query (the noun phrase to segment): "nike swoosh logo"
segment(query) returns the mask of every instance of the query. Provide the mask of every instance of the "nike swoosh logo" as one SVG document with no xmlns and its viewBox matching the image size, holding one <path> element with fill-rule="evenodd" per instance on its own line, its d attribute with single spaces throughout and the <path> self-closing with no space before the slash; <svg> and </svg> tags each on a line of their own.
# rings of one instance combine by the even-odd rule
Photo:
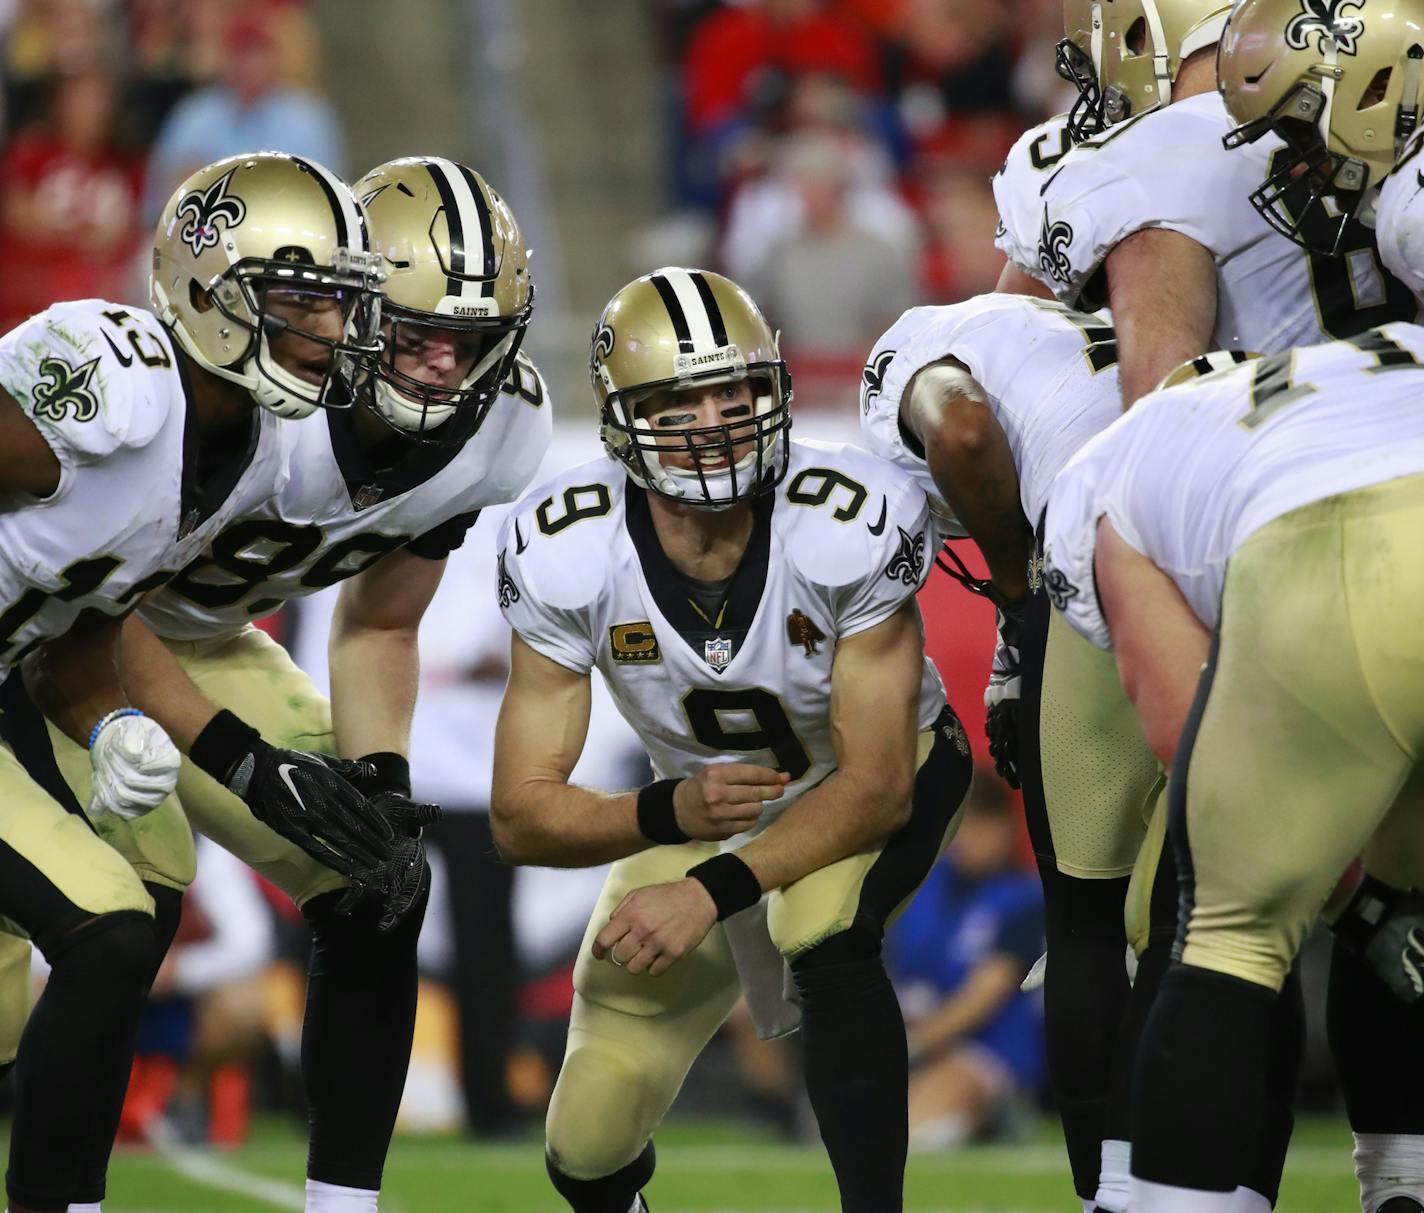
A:
<svg viewBox="0 0 1424 1213">
<path fill-rule="evenodd" d="M 290 773 L 297 768 L 292 764 L 279 764 L 278 769 L 278 774 L 303 812 L 307 811 L 304 802 L 295 786 Z"/>
<path fill-rule="evenodd" d="M 527 547 L 527 543 L 523 537 L 516 519 L 515 525 L 516 543 L 516 555 L 522 554 Z"/>
<path fill-rule="evenodd" d="M 882 498 L 882 509 L 878 521 L 874 524 L 868 524 L 868 528 L 871 534 L 877 536 L 881 535 L 884 531 L 887 519 L 887 514 L 888 502 L 884 495 Z"/>
<path fill-rule="evenodd" d="M 131 355 L 126 356 L 117 346 L 107 332 L 101 333 L 115 356 L 125 368 L 132 365 L 135 358 Z"/>
</svg>

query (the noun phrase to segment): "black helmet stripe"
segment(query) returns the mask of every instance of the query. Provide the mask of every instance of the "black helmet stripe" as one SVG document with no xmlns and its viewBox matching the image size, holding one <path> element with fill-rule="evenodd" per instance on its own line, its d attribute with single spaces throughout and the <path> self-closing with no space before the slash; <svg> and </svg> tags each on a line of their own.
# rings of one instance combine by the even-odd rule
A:
<svg viewBox="0 0 1424 1213">
<path fill-rule="evenodd" d="M 720 307 L 710 286 L 701 272 L 691 272 L 690 276 L 696 288 L 707 315 L 715 343 L 720 348 L 729 344 L 725 323 Z"/>
<path fill-rule="evenodd" d="M 338 246 L 365 252 L 368 246 L 359 208 L 351 207 L 356 222 L 354 223 L 326 171 L 316 163 L 293 155 L 292 160 L 315 180 L 322 190 L 332 211 L 336 227 Z M 352 243 L 358 227 L 361 235 L 360 241 Z"/>
<path fill-rule="evenodd" d="M 464 227 L 460 208 L 449 180 L 446 175 L 443 162 L 433 159 L 426 162 L 426 167 L 431 176 L 441 200 L 446 217 L 451 262 L 447 269 L 447 293 L 452 296 L 462 295 L 465 269 Z"/>
<path fill-rule="evenodd" d="M 492 298 L 497 270 L 492 228 L 492 216 L 486 197 L 472 171 L 462 163 L 455 165 L 467 185 L 474 202 L 480 228 L 483 253 L 482 294 Z"/>
<path fill-rule="evenodd" d="M 694 345 L 688 320 L 675 290 L 665 276 L 658 274 L 652 276 L 651 281 L 658 292 L 668 312 L 682 353 L 694 353 Z"/>
</svg>

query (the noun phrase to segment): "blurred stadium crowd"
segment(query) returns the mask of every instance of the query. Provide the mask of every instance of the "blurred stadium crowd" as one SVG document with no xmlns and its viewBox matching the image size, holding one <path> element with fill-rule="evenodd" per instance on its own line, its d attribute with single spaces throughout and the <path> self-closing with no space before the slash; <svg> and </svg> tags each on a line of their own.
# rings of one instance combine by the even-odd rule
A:
<svg viewBox="0 0 1424 1213">
<path fill-rule="evenodd" d="M 962 299 L 992 289 L 1003 261 L 993 246 L 995 209 L 988 181 L 1019 131 L 1059 106 L 1060 84 L 1047 70 L 1062 8 L 1054 0 L 646 0 L 648 34 L 660 47 L 670 144 L 664 236 L 681 242 L 672 260 L 710 264 L 746 284 L 782 330 L 799 404 L 848 405 L 872 340 L 908 305 Z M 145 299 L 147 237 L 169 191 L 196 166 L 239 151 L 271 148 L 311 156 L 347 177 L 365 166 L 349 164 L 340 119 L 322 91 L 320 16 L 303 0 L 0 0 L 0 332 L 61 298 Z M 539 1115 L 557 1073 L 574 955 L 603 873 L 503 869 L 489 841 L 487 769 L 509 641 L 487 583 L 499 518 L 487 517 L 455 556 L 422 633 L 422 692 L 414 730 L 415 792 L 445 805 L 436 889 L 421 948 L 428 973 L 404 1113 L 407 1127 L 505 1135 Z M 964 829 L 891 938 L 892 971 L 903 993 L 917 1070 L 911 1097 L 914 1141 L 927 1149 L 1018 1128 L 1039 1097 L 1043 1064 L 1037 998 L 1018 993 L 1016 975 L 1039 954 L 1043 929 L 1037 880 L 1023 869 L 1020 813 L 992 774 L 978 781 Z M 216 847 L 204 846 L 181 937 L 156 984 L 123 1128 L 131 1139 L 163 1126 L 192 1141 L 237 1142 L 254 1101 L 291 1104 L 301 1015 L 306 928 L 285 899 Z M 691 1077 L 684 1104 L 758 1117 L 790 1135 L 811 1131 L 791 1042 L 761 1043 L 739 1015 Z M 972 735 L 983 735 L 977 702 L 985 656 L 991 615 L 975 610 L 976 634 L 930 639 Z M 587 749 L 593 765 L 575 774 L 595 786 L 634 787 L 645 759 L 606 703 Z M 320 595 L 268 623 L 321 683 L 330 602 Z M 588 425 L 557 440 L 547 473 L 597 451 Z M 460 780 L 473 751 L 483 755 L 484 787 Z"/>
</svg>

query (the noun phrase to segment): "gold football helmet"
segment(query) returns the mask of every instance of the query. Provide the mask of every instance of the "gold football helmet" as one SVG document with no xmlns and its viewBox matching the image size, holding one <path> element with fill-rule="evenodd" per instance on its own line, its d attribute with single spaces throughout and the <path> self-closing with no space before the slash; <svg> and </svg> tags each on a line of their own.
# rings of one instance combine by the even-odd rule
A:
<svg viewBox="0 0 1424 1213">
<path fill-rule="evenodd" d="M 477 172 L 454 161 L 433 157 L 412 157 L 391 161 L 370 171 L 352 187 L 369 211 L 373 246 L 385 259 L 383 319 L 387 341 L 374 378 L 374 409 L 386 422 L 413 440 L 446 445 L 464 443 L 482 423 L 510 372 L 532 314 L 534 291 L 528 268 L 529 254 L 511 209 Z M 465 373 L 457 388 L 438 388 L 398 369 L 395 357 L 407 346 L 419 346 L 422 330 L 436 329 L 456 337 L 457 359 Z"/>
<path fill-rule="evenodd" d="M 1231 7 L 1230 0 L 1065 0 L 1065 36 L 1057 48 L 1057 72 L 1078 89 L 1079 97 L 1070 111 L 1068 128 L 1072 137 L 1079 141 L 1148 108 L 1169 103 L 1182 63 L 1192 54 L 1217 43 Z"/>
<path fill-rule="evenodd" d="M 1307 249 L 1335 253 L 1349 221 L 1360 213 L 1372 189 L 1388 174 L 1418 122 L 1424 49 L 1424 0 L 1393 0 L 1388 5 L 1354 0 L 1240 0 L 1218 50 L 1219 89 L 1237 126 L 1227 138 L 1227 146 L 1239 146 L 1272 131 L 1289 145 L 1291 155 L 1277 160 L 1272 173 L 1251 200 L 1271 225 Z"/>
<path fill-rule="evenodd" d="M 775 336 L 749 294 L 723 276 L 702 270 L 667 267 L 630 282 L 607 303 L 593 334 L 590 367 L 593 389 L 601 411 L 601 438 L 608 453 L 624 465 L 632 481 L 653 493 L 694 506 L 717 509 L 774 489 L 785 476 L 789 460 L 791 381 Z M 753 403 L 748 416 L 715 424 L 656 433 L 638 408 L 654 394 L 745 380 L 751 382 Z M 664 457 L 674 453 L 690 466 L 672 466 Z"/>
<path fill-rule="evenodd" d="M 369 245 L 365 213 L 345 182 L 314 161 L 284 154 L 264 152 L 226 158 L 197 171 L 180 185 L 166 205 L 156 231 L 150 285 L 151 306 L 188 355 L 204 370 L 246 387 L 260 406 L 289 419 L 307 416 L 318 407 L 349 407 L 366 360 L 379 352 L 380 266 Z M 335 301 L 340 311 L 339 337 L 304 331 L 279 315 L 278 300 L 310 302 L 314 297 Z M 327 350 L 324 370 L 308 367 L 312 380 L 279 364 L 270 343 L 286 333 Z"/>
</svg>

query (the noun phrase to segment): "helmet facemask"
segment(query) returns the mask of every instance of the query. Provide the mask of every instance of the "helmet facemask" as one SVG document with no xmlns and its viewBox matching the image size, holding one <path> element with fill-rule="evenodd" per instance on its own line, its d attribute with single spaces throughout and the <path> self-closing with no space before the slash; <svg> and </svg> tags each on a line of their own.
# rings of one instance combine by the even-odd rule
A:
<svg viewBox="0 0 1424 1213">
<path fill-rule="evenodd" d="M 195 308 L 203 294 L 228 322 L 250 334 L 245 352 L 233 363 L 221 367 L 199 359 L 206 370 L 245 387 L 260 406 L 283 418 L 306 418 L 318 408 L 349 408 L 366 380 L 367 366 L 380 350 L 380 261 L 370 254 L 342 251 L 334 266 L 314 266 L 251 258 L 237 261 L 204 290 L 195 281 L 189 282 Z M 339 315 L 339 336 L 302 327 L 296 316 L 316 310 L 334 309 Z M 281 365 L 279 351 L 287 347 L 298 362 L 321 376 L 316 381 Z"/>
<path fill-rule="evenodd" d="M 771 491 L 784 479 L 788 468 L 791 388 L 790 377 L 783 361 L 752 363 L 729 373 L 726 369 L 651 383 L 607 394 L 602 412 L 602 437 L 608 452 L 623 463 L 635 483 L 664 498 L 701 509 L 720 510 Z M 752 403 L 746 416 L 732 418 L 710 425 L 660 429 L 642 411 L 657 393 L 742 382 L 751 384 Z"/>
<path fill-rule="evenodd" d="M 1076 143 L 1092 138 L 1104 130 L 1103 99 L 1096 66 L 1090 54 L 1070 38 L 1064 38 L 1057 44 L 1055 64 L 1058 76 L 1074 86 L 1078 94 L 1068 113 L 1067 128 L 1071 139 Z"/>
<path fill-rule="evenodd" d="M 376 415 L 404 437 L 415 442 L 435 446 L 462 445 L 479 429 L 509 378 L 527 329 L 533 305 L 532 286 L 527 304 L 519 313 L 509 317 L 477 318 L 430 313 L 385 303 L 385 346 L 373 369 L 371 406 Z M 397 360 L 412 343 L 422 342 L 421 330 L 435 330 L 455 336 L 458 364 L 469 366 L 457 386 L 448 387 L 430 383 L 398 368 Z"/>
</svg>

